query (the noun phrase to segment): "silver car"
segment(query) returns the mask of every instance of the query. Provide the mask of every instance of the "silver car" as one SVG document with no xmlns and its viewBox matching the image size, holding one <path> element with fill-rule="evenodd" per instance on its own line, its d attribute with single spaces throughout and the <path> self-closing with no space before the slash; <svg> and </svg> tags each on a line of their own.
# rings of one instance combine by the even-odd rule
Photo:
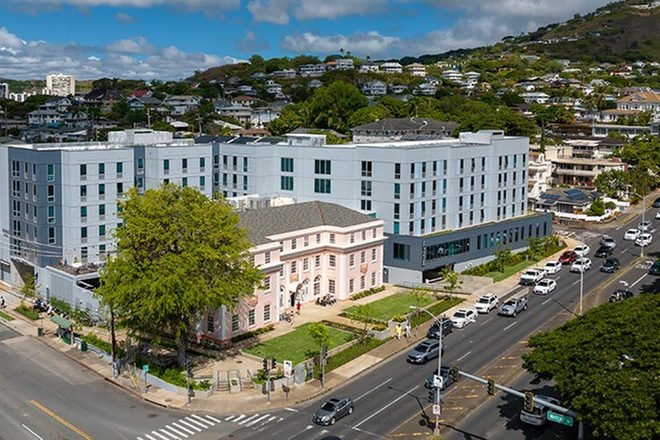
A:
<svg viewBox="0 0 660 440">
<path fill-rule="evenodd" d="M 348 397 L 334 397 L 323 403 L 321 407 L 312 417 L 313 422 L 322 425 L 334 425 L 336 421 L 347 415 L 351 414 L 354 410 L 354 402 Z"/>
</svg>

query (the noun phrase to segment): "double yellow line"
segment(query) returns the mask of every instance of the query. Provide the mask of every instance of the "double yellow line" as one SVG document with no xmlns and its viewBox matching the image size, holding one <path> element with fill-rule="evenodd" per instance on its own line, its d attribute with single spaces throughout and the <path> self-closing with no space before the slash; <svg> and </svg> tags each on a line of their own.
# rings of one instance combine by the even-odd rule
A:
<svg viewBox="0 0 660 440">
<path fill-rule="evenodd" d="M 41 410 L 47 414 L 51 417 L 79 435 L 86 440 L 93 440 L 91 436 L 90 436 L 55 413 L 35 400 L 30 400 L 30 403 Z"/>
</svg>

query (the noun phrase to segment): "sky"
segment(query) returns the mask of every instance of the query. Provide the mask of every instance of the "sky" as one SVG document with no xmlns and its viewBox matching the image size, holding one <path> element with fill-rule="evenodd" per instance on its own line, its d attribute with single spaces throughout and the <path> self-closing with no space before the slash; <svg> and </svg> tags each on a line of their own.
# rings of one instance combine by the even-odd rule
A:
<svg viewBox="0 0 660 440">
<path fill-rule="evenodd" d="M 19 79 L 43 79 L 50 73 L 73 74 L 80 80 L 110 77 L 141 79 L 179 80 L 211 67 L 244 61 L 254 54 L 268 58 L 309 54 L 321 58 L 344 51 L 361 58 L 376 60 L 441 53 L 452 49 L 469 48 L 492 44 L 507 36 L 531 31 L 548 24 L 562 22 L 578 14 L 588 13 L 608 3 L 603 0 L 0 0 L 0 78 Z"/>
</svg>

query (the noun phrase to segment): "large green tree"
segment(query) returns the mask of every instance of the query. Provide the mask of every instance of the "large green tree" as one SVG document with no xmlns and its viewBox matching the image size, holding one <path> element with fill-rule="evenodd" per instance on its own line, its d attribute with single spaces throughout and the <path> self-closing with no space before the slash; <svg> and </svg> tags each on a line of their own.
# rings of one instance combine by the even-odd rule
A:
<svg viewBox="0 0 660 440">
<path fill-rule="evenodd" d="M 247 252 L 250 247 L 246 232 L 239 225 L 238 217 L 224 200 L 211 200 L 194 188 L 168 184 L 156 189 L 149 189 L 141 196 L 134 187 L 125 200 L 120 202 L 120 218 L 123 223 L 116 231 L 117 251 L 108 261 L 101 275 L 101 282 L 97 294 L 106 305 L 116 312 L 126 327 L 136 334 L 168 332 L 176 341 L 180 365 L 184 364 L 187 341 L 193 326 L 206 312 L 225 306 L 232 310 L 242 298 L 252 296 L 254 287 L 262 280 L 260 274 L 250 261 Z"/>
<path fill-rule="evenodd" d="M 524 356 L 524 368 L 535 375 L 535 380 L 554 380 L 561 393 L 564 405 L 573 409 L 587 422 L 592 425 L 598 438 L 629 440 L 641 440 L 660 438 L 660 341 L 657 332 L 657 324 L 660 319 L 660 295 L 643 295 L 620 303 L 608 303 L 596 308 L 552 331 L 532 336 L 529 341 L 532 351 Z"/>
</svg>

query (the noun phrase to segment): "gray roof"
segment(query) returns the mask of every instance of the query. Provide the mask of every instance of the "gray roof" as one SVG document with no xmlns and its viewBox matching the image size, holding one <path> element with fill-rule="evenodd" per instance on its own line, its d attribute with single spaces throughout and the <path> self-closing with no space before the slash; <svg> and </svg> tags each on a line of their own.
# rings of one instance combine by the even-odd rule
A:
<svg viewBox="0 0 660 440">
<path fill-rule="evenodd" d="M 455 122 L 444 122 L 423 118 L 386 118 L 371 123 L 353 128 L 352 131 L 372 131 L 389 132 L 394 131 L 403 132 L 407 131 L 422 132 L 435 131 L 450 132 L 456 129 L 460 125 Z"/>
<path fill-rule="evenodd" d="M 240 220 L 240 225 L 248 229 L 251 241 L 256 245 L 272 242 L 266 237 L 274 235 L 323 226 L 349 227 L 372 222 L 377 219 L 337 204 L 314 201 L 248 211 L 239 212 Z"/>
</svg>

